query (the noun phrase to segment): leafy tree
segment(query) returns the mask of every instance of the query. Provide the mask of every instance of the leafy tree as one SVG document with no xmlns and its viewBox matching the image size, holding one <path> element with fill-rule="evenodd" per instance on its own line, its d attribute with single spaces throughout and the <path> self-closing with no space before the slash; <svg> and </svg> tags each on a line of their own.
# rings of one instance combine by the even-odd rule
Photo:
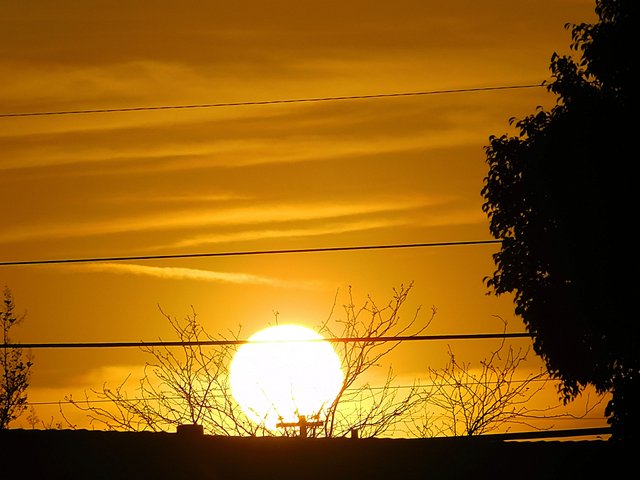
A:
<svg viewBox="0 0 640 480">
<path fill-rule="evenodd" d="M 522 120 L 511 120 L 518 132 L 515 136 L 491 136 L 485 153 L 489 169 L 482 192 L 485 202 L 482 209 L 489 217 L 491 234 L 502 241 L 501 250 L 493 256 L 497 269 L 486 281 L 495 294 L 513 293 L 516 311 L 534 337 L 534 349 L 544 360 L 551 375 L 561 381 L 560 393 L 565 402 L 575 399 L 589 383 L 600 393 L 611 392 L 611 398 L 606 410 L 614 439 L 628 439 L 639 432 L 638 408 L 640 397 L 639 324 L 631 306 L 635 293 L 629 273 L 632 244 L 628 233 L 635 217 L 631 212 L 632 180 L 630 154 L 632 147 L 636 98 L 631 74 L 637 61 L 633 31 L 637 21 L 637 2 L 633 0 L 596 0 L 597 23 L 571 25 L 573 56 L 552 55 L 551 63 L 552 81 L 546 86 L 558 99 L 551 110 L 539 109 Z"/>
<path fill-rule="evenodd" d="M 10 347 L 5 346 L 11 344 L 10 331 L 14 326 L 20 323 L 24 316 L 19 316 L 14 313 L 15 307 L 11 291 L 5 286 L 2 307 L 0 314 L 0 326 L 2 330 L 2 343 L 5 345 L 0 352 L 0 430 L 7 429 L 12 421 L 18 418 L 26 409 L 27 394 L 26 393 L 29 383 L 30 369 L 33 362 L 23 359 L 22 349 L 14 346 Z"/>
</svg>

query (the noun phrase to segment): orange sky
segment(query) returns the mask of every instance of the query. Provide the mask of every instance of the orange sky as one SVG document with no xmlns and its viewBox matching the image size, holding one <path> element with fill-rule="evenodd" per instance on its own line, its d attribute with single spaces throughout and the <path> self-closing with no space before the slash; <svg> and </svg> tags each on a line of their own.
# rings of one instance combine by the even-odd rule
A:
<svg viewBox="0 0 640 480">
<path fill-rule="evenodd" d="M 84 115 L 0 118 L 0 201 L 3 223 L 0 235 L 1 261 L 299 248 L 490 239 L 480 193 L 486 170 L 483 151 L 490 135 L 508 132 L 508 119 L 528 114 L 554 100 L 542 88 L 474 93 L 348 101 Z M 570 36 L 564 24 L 595 20 L 592 0 L 396 1 L 351 1 L 131 2 L 62 0 L 0 3 L 0 113 L 9 113 L 273 100 L 531 84 L 548 79 L 551 53 L 568 51 Z M 500 331 L 495 315 L 508 319 L 510 331 L 523 331 L 523 324 L 513 315 L 510 299 L 487 296 L 482 279 L 493 272 L 490 246 L 463 247 L 54 266 L 0 267 L 0 281 L 11 288 L 19 308 L 27 310 L 27 319 L 16 335 L 21 342 L 169 340 L 171 331 L 156 307 L 183 318 L 193 305 L 208 330 L 215 334 L 241 324 L 247 336 L 270 323 L 276 310 L 280 321 L 316 326 L 328 316 L 335 294 L 351 285 L 358 300 L 370 294 L 383 304 L 397 285 L 416 282 L 407 306 L 407 314 L 420 305 L 439 309 L 429 333 L 471 333 Z M 64 394 L 113 380 L 139 363 L 141 356 L 131 351 L 36 351 L 30 399 L 58 401 Z M 446 345 L 433 342 L 399 355 L 398 370 L 408 377 L 445 358 Z M 485 354 L 494 344 L 455 344 L 472 359 Z"/>
</svg>

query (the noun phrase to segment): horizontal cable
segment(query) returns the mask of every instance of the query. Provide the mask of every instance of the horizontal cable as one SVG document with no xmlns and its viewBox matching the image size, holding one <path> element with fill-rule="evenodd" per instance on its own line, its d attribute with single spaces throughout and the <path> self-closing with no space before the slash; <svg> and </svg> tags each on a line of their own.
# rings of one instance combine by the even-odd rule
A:
<svg viewBox="0 0 640 480">
<path fill-rule="evenodd" d="M 369 245 L 289 249 L 263 250 L 198 253 L 156 255 L 124 256 L 81 258 L 10 261 L 0 261 L 0 266 L 41 265 L 87 263 L 122 261 L 138 261 L 151 260 L 174 259 L 242 256 L 288 254 L 370 250 L 397 249 L 478 245 L 500 244 L 503 240 L 476 240 L 474 241 L 460 241 L 440 242 L 396 244 Z"/>
<path fill-rule="evenodd" d="M 524 432 L 513 432 L 486 434 L 479 435 L 480 437 L 506 441 L 513 440 L 530 440 L 548 438 L 575 437 L 590 436 L 611 435 L 611 429 L 608 425 L 607 427 L 597 427 L 554 430 L 556 429 Z"/>
<path fill-rule="evenodd" d="M 466 381 L 457 383 L 445 383 L 441 385 L 434 383 L 418 383 L 414 385 L 405 385 L 369 386 L 348 387 L 344 391 L 353 394 L 363 393 L 371 391 L 426 389 L 438 386 L 447 386 L 454 387 L 459 386 L 482 385 L 493 385 L 499 383 L 495 381 L 480 382 L 482 381 Z M 49 406 L 63 404 L 109 403 L 115 401 L 112 399 L 101 398 L 93 399 L 84 398 L 80 400 L 37 401 L 25 402 L 26 405 L 44 405 Z M 123 398 L 120 400 L 133 402 L 152 401 L 158 402 L 162 401 L 187 400 L 184 396 L 157 396 L 150 395 L 146 397 L 129 397 Z M 561 380 L 556 380 L 548 378 L 533 378 L 531 379 L 516 379 L 505 382 L 510 384 L 523 383 L 559 382 Z M 214 394 L 200 391 L 196 394 L 205 396 L 208 398 L 227 398 L 222 394 Z M 98 394 L 101 392 L 93 391 Z"/>
<path fill-rule="evenodd" d="M 319 342 L 340 343 L 377 343 L 415 341 L 462 340 L 516 338 L 531 338 L 532 334 L 524 332 L 516 333 L 459 334 L 431 335 L 398 336 L 360 337 L 340 337 L 316 339 L 276 340 L 248 340 L 244 339 L 228 340 L 174 341 L 160 341 L 112 342 L 74 342 L 46 343 L 0 344 L 0 349 L 17 349 L 21 348 L 36 349 L 79 348 L 104 348 L 159 347 L 212 346 L 229 346 L 249 344 L 301 343 L 305 342 L 315 343 Z"/>
<path fill-rule="evenodd" d="M 93 109 L 58 111 L 9 113 L 1 113 L 0 117 L 23 117 L 92 114 L 150 111 L 185 109 L 197 109 L 223 107 L 251 106 L 298 103 L 305 103 L 385 98 L 419 96 L 477 92 L 533 88 L 543 86 L 542 82 L 535 84 L 513 85 L 456 89 L 407 92 L 363 95 L 318 97 L 312 98 L 284 99 L 259 101 L 249 101 L 183 105 L 171 105 L 136 107 Z"/>
</svg>

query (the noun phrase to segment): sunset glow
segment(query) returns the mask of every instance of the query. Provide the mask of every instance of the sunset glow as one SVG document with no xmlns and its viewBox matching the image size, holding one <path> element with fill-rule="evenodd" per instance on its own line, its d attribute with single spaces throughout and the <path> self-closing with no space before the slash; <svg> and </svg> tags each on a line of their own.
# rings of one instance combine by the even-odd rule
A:
<svg viewBox="0 0 640 480">
<path fill-rule="evenodd" d="M 548 89 L 550 56 L 571 54 L 571 33 L 564 25 L 595 21 L 593 0 L 481 1 L 436 2 L 426 0 L 321 2 L 247 0 L 243 2 L 30 0 L 1 2 L 0 15 L 0 210 L 0 286 L 11 290 L 21 322 L 11 331 L 11 341 L 39 346 L 23 351 L 34 357 L 25 410 L 11 425 L 23 429 L 51 427 L 95 428 L 94 420 L 66 399 L 89 399 L 88 407 L 118 410 L 92 393 L 124 384 L 122 396 L 141 399 L 138 380 L 151 371 L 148 353 L 136 346 L 67 348 L 67 344 L 175 342 L 165 352 L 182 372 L 185 350 L 203 353 L 193 390 L 205 391 L 203 405 L 172 409 L 171 423 L 148 428 L 174 430 L 174 424 L 202 423 L 207 433 L 218 434 L 205 415 L 239 413 L 246 430 L 225 426 L 232 435 L 268 434 L 252 421 L 274 428 L 280 416 L 295 423 L 298 414 L 312 416 L 327 406 L 350 374 L 348 348 L 362 343 L 301 342 L 322 338 L 298 324 L 325 325 L 324 338 L 377 334 L 369 326 L 373 315 L 384 317 L 398 287 L 414 285 L 397 315 L 405 323 L 424 324 L 437 310 L 424 336 L 501 333 L 504 319 L 508 333 L 527 331 L 510 294 L 488 295 L 487 279 L 495 270 L 494 256 L 501 248 L 491 234 L 481 192 L 488 168 L 484 149 L 490 136 L 514 133 L 509 122 L 556 103 Z M 358 413 L 358 388 L 366 386 L 377 396 L 392 370 L 391 394 L 399 403 L 412 384 L 427 381 L 430 369 L 445 368 L 452 350 L 459 361 L 476 365 L 496 348 L 496 338 L 452 341 L 402 341 L 344 392 L 345 412 Z M 570 405 L 560 405 L 555 384 L 546 387 L 544 402 L 573 417 L 556 428 L 603 426 L 604 403 L 588 418 L 575 418 L 586 410 L 587 395 Z M 532 351 L 514 378 L 522 379 L 545 364 L 528 337 L 507 339 L 507 347 Z M 247 340 L 229 366 L 236 345 L 191 347 L 174 344 L 187 338 Z M 188 388 L 175 392 L 158 379 L 163 398 L 180 397 Z M 383 432 L 387 436 L 414 435 L 397 428 Z M 534 427 L 547 429 L 551 422 L 542 418 Z M 278 327 L 265 328 L 276 311 Z M 230 367 L 233 398 L 227 393 Z M 257 340 L 295 340 L 260 344 Z M 353 328 L 342 335 L 348 318 Z M 375 344 L 383 352 L 390 343 Z M 225 392 L 207 389 L 223 385 Z"/>
</svg>

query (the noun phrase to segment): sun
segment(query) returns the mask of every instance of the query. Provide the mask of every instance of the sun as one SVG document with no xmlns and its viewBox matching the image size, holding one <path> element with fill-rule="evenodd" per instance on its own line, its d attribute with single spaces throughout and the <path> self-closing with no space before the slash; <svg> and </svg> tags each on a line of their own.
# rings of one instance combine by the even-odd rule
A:
<svg viewBox="0 0 640 480">
<path fill-rule="evenodd" d="M 323 340 L 322 336 L 310 329 L 297 325 L 280 325 L 261 330 L 249 338 L 249 342 L 240 347 L 234 357 L 230 369 L 230 383 L 232 395 L 249 418 L 259 424 L 264 424 L 269 430 L 275 430 L 278 422 L 295 422 L 301 414 L 307 417 L 321 416 L 334 400 L 342 387 L 343 377 L 340 360 L 330 343 Z"/>
</svg>

